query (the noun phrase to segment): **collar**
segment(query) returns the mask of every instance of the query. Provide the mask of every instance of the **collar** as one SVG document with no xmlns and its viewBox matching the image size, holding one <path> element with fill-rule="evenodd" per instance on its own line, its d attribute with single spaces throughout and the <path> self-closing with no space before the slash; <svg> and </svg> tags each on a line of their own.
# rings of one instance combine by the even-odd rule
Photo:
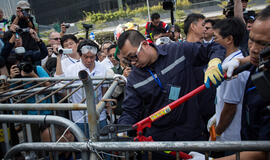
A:
<svg viewBox="0 0 270 160">
<path fill-rule="evenodd" d="M 241 54 L 242 54 L 241 50 L 238 50 L 232 53 L 227 57 L 225 59 L 223 62 L 227 62 L 231 60 L 237 56 Z"/>
<path fill-rule="evenodd" d="M 78 61 L 80 70 L 84 70 L 88 72 L 88 73 L 91 77 L 95 75 L 97 66 L 98 64 L 96 63 L 99 63 L 95 61 L 94 64 L 95 62 L 95 66 L 93 70 L 92 71 L 91 73 L 89 69 L 89 68 L 86 67 L 82 62 L 81 60 L 79 63 Z"/>
<path fill-rule="evenodd" d="M 205 43 L 212 43 L 214 39 L 214 37 L 213 37 L 208 41 L 207 42 L 204 38 L 203 41 Z"/>
<path fill-rule="evenodd" d="M 150 45 L 157 50 L 158 55 L 163 55 L 164 56 L 168 54 L 168 53 L 163 50 L 162 49 L 161 47 L 156 45 L 152 43 L 150 44 L 148 45 Z"/>
</svg>

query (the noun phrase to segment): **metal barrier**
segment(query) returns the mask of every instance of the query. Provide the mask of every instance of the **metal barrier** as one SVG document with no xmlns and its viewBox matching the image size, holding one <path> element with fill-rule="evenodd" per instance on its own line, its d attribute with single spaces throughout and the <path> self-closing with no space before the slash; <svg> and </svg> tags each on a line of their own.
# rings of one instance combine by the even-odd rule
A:
<svg viewBox="0 0 270 160">
<path fill-rule="evenodd" d="M 76 150 L 85 151 L 89 151 L 94 152 L 98 154 L 99 151 L 168 151 L 166 150 L 175 151 L 198 151 L 202 152 L 217 151 L 237 151 L 235 152 L 244 151 L 259 151 L 257 150 L 268 152 L 270 151 L 270 141 L 238 141 L 216 142 L 194 142 L 186 141 L 180 142 L 165 141 L 161 142 L 83 142 L 61 143 L 32 143 L 20 144 L 15 146 L 6 154 L 5 159 L 9 159 L 16 153 L 22 151 L 29 151 L 33 150 L 34 151 L 38 150 L 55 151 L 78 151 Z"/>
<path fill-rule="evenodd" d="M 87 140 L 85 136 L 78 126 L 71 121 L 62 117 L 57 116 L 45 115 L 0 115 L 0 122 L 10 123 L 22 123 L 41 124 L 57 124 L 65 127 L 70 128 L 71 132 L 72 132 L 79 142 L 83 142 Z M 87 153 L 83 152 L 85 153 L 82 153 L 82 158 L 85 160 L 87 159 Z"/>
<path fill-rule="evenodd" d="M 259 151 L 257 150 L 269 152 L 270 150 L 270 141 L 249 141 L 217 142 L 165 142 L 98 142 L 98 137 L 97 120 L 106 103 L 102 100 L 97 104 L 94 103 L 94 91 L 99 86 L 103 83 L 111 84 L 103 98 L 104 99 L 109 99 L 117 86 L 121 83 L 120 79 L 113 80 L 112 78 L 105 79 L 102 77 L 93 78 L 93 80 L 104 80 L 102 81 L 93 83 L 86 71 L 82 71 L 78 74 L 80 78 L 41 78 L 35 79 L 31 78 L 19 79 L 13 79 L 9 80 L 0 78 L 0 80 L 11 83 L 10 85 L 17 84 L 20 82 L 26 82 L 15 89 L 11 89 L 0 92 L 0 101 L 3 102 L 9 99 L 20 96 L 24 97 L 15 101 L 16 104 L 0 104 L 0 111 L 23 111 L 23 112 L 32 110 L 39 111 L 49 110 L 54 111 L 63 110 L 67 111 L 78 110 L 87 110 L 88 116 L 88 121 L 90 137 L 90 141 L 86 143 L 86 137 L 79 127 L 74 123 L 69 120 L 62 117 L 47 115 L 14 115 L 0 114 L 0 122 L 2 122 L 4 133 L 5 144 L 8 151 L 5 156 L 5 159 L 10 159 L 16 153 L 23 151 L 78 151 L 82 152 L 82 159 L 88 159 L 87 152 L 91 152 L 90 157 L 92 159 L 96 159 L 101 158 L 99 154 L 108 151 L 118 151 L 122 152 L 139 151 L 180 151 L 199 151 L 203 152 L 216 151 Z M 55 142 L 47 143 L 40 143 L 38 142 L 32 143 L 30 127 L 29 123 L 42 124 L 57 124 L 69 128 L 79 142 L 59 143 Z M 10 149 L 10 146 L 7 134 L 8 134 L 7 123 L 27 123 L 26 131 L 27 130 L 28 143 L 18 144 Z M 85 97 L 82 101 L 83 103 L 86 99 L 86 104 L 78 104 L 62 103 L 70 97 L 83 86 L 85 90 Z M 61 90 L 66 90 L 68 94 L 56 103 L 54 95 Z M 21 103 L 26 99 L 35 96 L 37 104 Z M 35 81 L 35 82 L 40 82 L 30 88 L 24 89 L 18 89 L 22 87 Z M 38 101 L 36 94 L 45 94 L 45 93 L 49 94 Z M 40 102 L 51 97 L 52 103 L 38 103 Z M 53 83 L 51 85 L 44 87 L 39 87 L 43 84 L 49 81 Z M 58 84 L 62 81 L 72 81 L 58 86 L 53 85 Z M 52 125 L 52 135 L 55 135 L 54 127 Z M 72 83 L 79 80 L 83 82 L 74 84 Z M 237 159 L 241 158 L 239 152 L 236 157 Z M 124 158 L 129 159 L 128 153 Z M 53 141 L 57 141 L 55 137 L 52 137 Z M 69 89 L 73 89 L 73 91 L 69 91 Z M 54 159 L 58 159 L 56 155 Z M 92 86 L 96 85 L 95 89 Z"/>
<path fill-rule="evenodd" d="M 33 78 L 11 79 L 6 79 L 0 76 L 0 82 L 9 83 L 9 85 L 0 88 L 3 90 L 4 88 L 7 90 L 0 92 L 0 101 L 3 102 L 12 99 L 13 102 L 12 104 L 0 104 L 0 111 L 23 111 L 23 113 L 27 111 L 40 111 L 49 110 L 54 112 L 60 110 L 70 111 L 75 110 L 87 110 L 89 103 L 93 104 L 91 106 L 92 110 L 88 115 L 88 120 L 92 120 L 91 124 L 89 127 L 89 129 L 94 126 L 97 126 L 97 120 L 101 111 L 105 108 L 105 104 L 102 100 L 97 106 L 94 104 L 94 100 L 93 85 L 96 85 L 95 89 L 102 84 L 109 84 L 114 83 L 110 86 L 109 90 L 103 98 L 110 98 L 116 86 L 121 83 L 120 79 L 115 80 L 109 77 L 94 77 L 93 80 L 103 80 L 100 82 L 95 81 L 92 85 L 92 79 L 88 75 L 86 71 L 80 73 L 85 76 L 81 78 L 83 84 L 78 82 L 74 85 L 73 82 L 81 80 L 77 77 L 77 78 L 70 77 L 72 78 L 55 77 L 45 78 Z M 38 118 L 34 118 L 29 115 L 10 115 L 0 114 L 0 121 L 3 122 L 2 126 L 4 133 L 4 138 L 7 151 L 10 147 L 9 140 L 7 130 L 7 122 L 18 123 L 29 123 L 44 124 L 44 118 L 48 124 L 53 123 L 53 121 L 49 121 L 50 116 L 41 116 Z M 86 104 L 78 104 L 62 103 L 70 97 L 77 91 L 83 87 L 85 88 L 86 98 L 83 99 L 81 103 L 83 103 L 86 99 Z M 54 94 L 61 90 L 67 90 L 67 95 L 56 103 Z M 26 124 L 26 131 L 24 131 L 24 135 L 27 134 L 27 136 L 28 142 L 32 142 L 31 128 L 29 124 Z M 36 103 L 20 103 L 31 97 L 35 97 Z M 72 126 L 76 126 L 78 128 L 71 130 L 78 136 L 77 132 L 82 132 L 80 128 L 72 122 Z M 54 126 L 51 124 L 52 134 L 52 140 L 56 142 L 55 135 Z M 36 81 L 37 83 L 25 89 L 19 89 L 29 84 L 31 84 Z M 36 95 L 45 94 L 47 93 L 48 95 L 38 100 Z M 38 103 L 49 98 L 51 99 L 52 103 Z M 52 82 L 49 86 L 44 87 L 40 86 L 49 81 Z M 6 89 L 6 88 L 16 84 L 19 86 L 10 89 Z M 97 137 L 97 128 L 95 132 L 89 132 Z M 70 81 L 66 83 L 60 85 L 61 81 Z M 92 93 L 88 92 L 90 87 L 92 89 Z M 80 142 L 83 139 L 78 139 L 79 137 L 75 136 Z M 5 116 L 10 116 L 13 117 L 9 119 Z M 17 100 L 13 100 L 15 97 L 19 97 Z M 69 89 L 74 89 L 70 93 Z M 84 159 L 86 159 L 86 154 L 84 154 Z M 23 116 L 18 119 L 17 120 L 18 116 Z M 18 84 L 23 82 L 23 84 L 18 85 Z M 63 125 L 67 128 L 69 126 Z M 92 157 L 96 155 L 91 154 Z M 54 84 L 59 84 L 57 86 Z M 71 119 L 71 114 L 69 116 Z M 93 136 L 90 137 L 93 139 Z"/>
</svg>

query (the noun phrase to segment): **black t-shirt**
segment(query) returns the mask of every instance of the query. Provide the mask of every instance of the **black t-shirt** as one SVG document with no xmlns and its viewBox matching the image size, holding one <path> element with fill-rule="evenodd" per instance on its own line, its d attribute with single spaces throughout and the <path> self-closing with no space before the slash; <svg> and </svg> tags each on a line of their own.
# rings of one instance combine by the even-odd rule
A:
<svg viewBox="0 0 270 160">
<path fill-rule="evenodd" d="M 31 36 L 28 31 L 20 33 L 20 34 L 22 38 L 23 43 L 23 47 L 27 50 L 38 50 L 39 48 L 37 44 L 33 38 Z M 29 22 L 25 19 L 19 19 L 18 26 L 21 28 L 29 28 L 28 23 Z M 33 30 L 35 27 L 33 21 L 34 18 L 31 16 L 30 15 L 29 19 L 33 26 Z M 11 23 L 12 22 L 15 20 L 16 16 L 14 14 L 11 19 Z"/>
<path fill-rule="evenodd" d="M 21 18 L 20 20 L 19 18 L 18 26 L 21 28 L 28 28 L 28 21 L 27 21 L 25 17 L 25 19 Z M 33 26 L 33 30 L 35 27 L 33 21 L 34 18 L 31 16 L 30 15 L 29 19 Z M 16 16 L 17 15 L 12 15 L 11 19 L 11 23 L 15 20 Z"/>
</svg>

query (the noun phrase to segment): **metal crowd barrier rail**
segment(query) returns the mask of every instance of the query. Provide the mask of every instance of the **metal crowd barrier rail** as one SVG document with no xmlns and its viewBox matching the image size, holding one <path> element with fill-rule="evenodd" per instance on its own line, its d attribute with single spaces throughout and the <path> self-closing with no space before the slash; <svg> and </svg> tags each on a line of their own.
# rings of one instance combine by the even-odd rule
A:
<svg viewBox="0 0 270 160">
<path fill-rule="evenodd" d="M 241 151 L 261 151 L 270 152 L 270 141 L 235 141 L 219 142 L 189 141 L 182 141 L 177 142 L 171 141 L 163 141 L 161 142 L 83 142 L 61 143 L 29 143 L 19 144 L 15 146 L 5 155 L 5 159 L 12 158 L 12 155 L 21 151 L 35 151 L 39 150 L 54 151 L 78 151 L 76 150 L 85 151 L 89 151 L 98 154 L 99 151 L 169 151 L 196 151 L 200 152 L 219 151 L 234 151 L 239 153 Z M 236 154 L 237 160 L 240 156 Z"/>
<path fill-rule="evenodd" d="M 112 84 L 106 93 L 103 97 L 103 99 L 109 99 L 117 85 L 123 82 L 119 79 L 115 79 L 115 80 L 111 77 L 95 77 L 91 79 L 85 70 L 80 73 L 80 78 L 65 78 L 61 77 L 39 78 L 31 78 L 9 79 L 5 79 L 2 77 L 0 77 L 0 82 L 10 83 L 6 87 L 16 84 L 23 83 L 14 89 L 10 89 L 0 92 L 0 101 L 3 102 L 18 97 L 17 101 L 14 100 L 12 104 L 0 103 L 0 111 L 23 111 L 23 113 L 32 110 L 37 111 L 40 115 L 39 111 L 50 110 L 54 112 L 54 114 L 59 110 L 71 111 L 72 110 L 88 110 L 88 121 L 92 118 L 92 122 L 88 122 L 89 125 L 89 130 L 93 127 L 97 127 L 97 123 L 96 119 L 98 119 L 100 112 L 104 109 L 105 105 L 104 101 L 100 101 L 96 106 L 94 103 L 94 92 L 93 85 L 96 85 L 95 89 L 102 84 Z M 86 104 L 80 104 L 62 103 L 78 90 L 84 86 L 86 97 L 82 101 L 83 103 L 86 99 Z M 0 116 L 4 119 L 2 124 L 4 132 L 4 137 L 7 151 L 10 147 L 7 129 L 7 123 L 12 121 L 6 121 L 5 116 L 9 116 L 4 114 L 0 114 Z M 55 94 L 61 90 L 67 90 L 67 95 L 56 103 Z M 28 142 L 32 142 L 31 127 L 29 124 L 26 124 L 26 131 L 24 131 L 27 135 Z M 34 97 L 36 103 L 20 103 L 30 97 Z M 90 132 L 92 136 L 89 138 L 93 141 L 98 134 L 96 129 Z M 18 89 L 33 82 L 38 82 L 38 83 L 29 88 L 23 89 Z M 51 124 L 52 134 L 52 140 L 56 142 L 55 135 L 54 126 Z M 47 99 L 50 98 L 52 103 L 38 103 L 43 100 Z M 43 94 L 47 93 L 48 95 L 38 100 L 37 95 Z M 71 81 L 62 85 L 54 86 L 55 85 L 62 81 Z M 39 86 L 47 82 L 52 82 L 49 86 L 43 87 Z M 15 123 L 25 123 L 25 120 L 21 119 L 20 120 L 16 119 Z M 71 84 L 75 81 L 82 81 L 83 83 Z M 95 81 L 92 85 L 92 80 L 102 80 L 100 83 Z M 22 116 L 20 115 L 13 115 L 13 121 L 16 116 Z M 89 155 L 94 159 L 95 154 Z M 32 117 L 29 115 L 22 115 L 26 117 Z M 40 124 L 39 121 L 34 122 Z M 5 86 L 0 88 L 2 89 L 5 88 Z M 68 90 L 73 88 L 73 91 Z M 71 114 L 69 116 L 71 119 Z"/>
<path fill-rule="evenodd" d="M 42 125 L 49 124 L 57 124 L 71 129 L 69 130 L 72 132 L 79 142 L 83 142 L 87 140 L 84 134 L 78 126 L 71 121 L 62 117 L 57 116 L 45 115 L 0 115 L 0 122 L 11 123 L 19 123 L 38 124 L 44 124 Z M 87 158 L 87 153 L 83 152 L 85 153 L 82 153 L 82 158 L 86 160 Z"/>
</svg>

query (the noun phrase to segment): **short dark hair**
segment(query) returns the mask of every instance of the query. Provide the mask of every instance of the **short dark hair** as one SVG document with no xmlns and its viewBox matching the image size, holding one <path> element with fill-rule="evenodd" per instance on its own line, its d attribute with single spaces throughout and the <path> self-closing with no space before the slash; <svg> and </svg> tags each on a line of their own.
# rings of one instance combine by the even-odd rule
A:
<svg viewBox="0 0 270 160">
<path fill-rule="evenodd" d="M 157 13 L 153 13 L 151 16 L 151 21 L 156 20 L 154 19 L 159 19 L 160 17 L 161 16 Z"/>
<path fill-rule="evenodd" d="M 101 50 L 105 49 L 104 48 L 104 45 L 110 43 L 108 44 L 113 44 L 113 42 L 109 40 L 105 40 L 101 45 Z"/>
<path fill-rule="evenodd" d="M 206 23 L 211 23 L 212 26 L 214 26 L 216 22 L 215 20 L 211 19 L 207 19 L 203 22 Z"/>
<path fill-rule="evenodd" d="M 112 49 L 117 47 L 117 45 L 115 44 L 110 45 L 107 49 L 107 53 L 108 52 Z"/>
<path fill-rule="evenodd" d="M 127 39 L 128 40 L 129 40 L 132 46 L 136 47 L 139 46 L 140 42 L 144 40 L 145 40 L 145 38 L 139 31 L 135 30 L 130 30 L 123 32 L 120 36 L 118 40 L 117 46 L 118 44 L 119 49 L 123 49 L 122 48 L 124 45 Z"/>
<path fill-rule="evenodd" d="M 163 29 L 154 29 L 152 32 L 152 37 L 154 38 L 155 35 L 159 35 L 160 34 L 165 33 L 167 32 Z"/>
<path fill-rule="evenodd" d="M 65 35 L 62 37 L 60 43 L 61 41 L 61 45 L 63 48 L 63 43 L 69 39 L 73 40 L 75 43 L 78 43 L 78 40 L 76 36 L 72 34 L 68 34 L 66 35 Z"/>
<path fill-rule="evenodd" d="M 184 22 L 184 32 L 187 36 L 191 23 L 195 22 L 196 23 L 197 23 L 199 19 L 205 19 L 205 16 L 201 14 L 193 13 L 192 13 L 188 15 Z"/>
<path fill-rule="evenodd" d="M 239 46 L 241 41 L 242 41 L 242 37 L 244 36 L 245 29 L 245 25 L 240 19 L 236 18 L 226 18 L 228 19 L 223 19 L 217 22 L 213 27 L 213 29 L 217 29 L 219 30 L 219 34 L 224 38 L 225 38 L 231 35 L 233 38 L 234 44 L 237 48 Z"/>
<path fill-rule="evenodd" d="M 92 46 L 97 48 L 97 52 L 99 52 L 99 46 L 93 41 L 88 39 L 84 39 L 86 40 L 81 41 L 78 46 L 77 48 L 77 52 L 78 52 L 80 56 L 82 56 L 81 49 L 83 46 L 87 45 Z"/>
<path fill-rule="evenodd" d="M 267 7 L 262 10 L 261 11 L 258 15 L 258 17 L 256 19 L 263 21 L 269 19 L 270 17 L 270 5 L 267 6 Z"/>
<path fill-rule="evenodd" d="M 177 25 L 175 23 L 174 27 L 174 31 L 177 32 L 181 32 L 181 28 Z M 172 27 L 171 25 L 170 32 L 172 28 Z"/>
</svg>

